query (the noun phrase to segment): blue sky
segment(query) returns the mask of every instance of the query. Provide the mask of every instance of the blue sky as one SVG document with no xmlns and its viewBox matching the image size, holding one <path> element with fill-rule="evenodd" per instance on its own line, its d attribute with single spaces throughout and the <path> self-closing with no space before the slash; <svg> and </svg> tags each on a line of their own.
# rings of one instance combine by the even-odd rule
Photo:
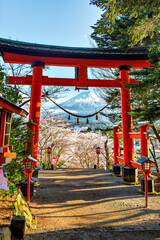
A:
<svg viewBox="0 0 160 240">
<path fill-rule="evenodd" d="M 1 10 L 0 19 L 1 26 L 0 37 L 5 38 L 10 38 L 14 40 L 24 41 L 29 42 L 64 46 L 79 47 L 92 47 L 89 37 L 92 32 L 91 26 L 95 24 L 98 19 L 100 18 L 101 12 L 97 7 L 89 4 L 90 0 L 21 0 L 0 0 L 0 6 Z M 44 75 L 47 75 L 51 77 L 74 77 L 74 69 L 54 67 L 49 70 L 44 72 Z M 71 87 L 73 95 L 78 94 Z"/>
<path fill-rule="evenodd" d="M 1 28 L 1 37 L 7 38 L 10 37 L 17 40 L 24 41 L 47 44 L 68 46 L 91 47 L 90 43 L 88 39 L 89 36 L 92 31 L 90 26 L 93 25 L 100 16 L 100 10 L 95 6 L 89 4 L 90 0 L 26 0 L 1 0 L 0 2 L 1 12 L 0 16 Z"/>
</svg>

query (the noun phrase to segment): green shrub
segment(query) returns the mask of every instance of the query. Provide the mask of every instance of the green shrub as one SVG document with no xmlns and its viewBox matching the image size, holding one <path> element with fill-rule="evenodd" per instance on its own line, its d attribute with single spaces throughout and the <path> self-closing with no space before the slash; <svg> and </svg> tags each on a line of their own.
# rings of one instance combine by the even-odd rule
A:
<svg viewBox="0 0 160 240">
<path fill-rule="evenodd" d="M 22 164 L 15 159 L 14 158 L 11 162 L 6 165 L 6 169 L 9 183 L 9 191 L 1 191 L 0 193 L 0 197 L 13 197 L 16 189 L 16 185 L 18 182 L 19 181 L 25 178 L 27 178 L 27 176 L 22 169 L 23 165 L 24 164 Z"/>
<path fill-rule="evenodd" d="M 56 163 L 55 167 L 60 168 L 62 168 L 62 163 Z"/>
</svg>

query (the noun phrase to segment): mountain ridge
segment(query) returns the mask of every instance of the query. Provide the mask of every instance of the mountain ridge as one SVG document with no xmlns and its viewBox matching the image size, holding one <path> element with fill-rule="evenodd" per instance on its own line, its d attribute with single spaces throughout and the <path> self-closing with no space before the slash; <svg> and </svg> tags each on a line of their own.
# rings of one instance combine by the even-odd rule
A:
<svg viewBox="0 0 160 240">
<path fill-rule="evenodd" d="M 70 112 L 81 116 L 85 116 L 93 114 L 103 108 L 106 104 L 106 103 L 99 99 L 94 93 L 89 91 L 84 91 L 86 92 L 82 92 L 66 101 L 59 104 L 61 107 Z M 63 120 L 67 120 L 68 118 L 68 114 L 62 110 L 57 106 L 55 106 L 49 108 L 49 111 L 53 111 L 55 117 L 60 116 Z M 95 116 L 89 118 L 90 122 L 97 122 Z M 71 115 L 71 121 L 77 121 L 76 117 L 72 117 Z M 100 118 L 104 120 L 104 117 L 100 116 Z M 106 117 L 105 119 L 105 123 L 107 121 Z"/>
</svg>

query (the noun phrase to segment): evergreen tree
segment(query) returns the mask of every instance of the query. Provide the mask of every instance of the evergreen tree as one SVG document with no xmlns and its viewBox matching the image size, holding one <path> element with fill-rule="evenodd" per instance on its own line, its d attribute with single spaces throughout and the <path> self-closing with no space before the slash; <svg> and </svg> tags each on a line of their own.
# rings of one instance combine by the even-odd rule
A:
<svg viewBox="0 0 160 240">
<path fill-rule="evenodd" d="M 159 48 L 160 32 L 159 33 L 160 23 L 160 15 L 159 11 L 160 7 L 160 1 L 158 0 L 141 0 L 137 1 L 127 0 L 129 1 L 123 0 L 91 0 L 90 3 L 91 4 L 95 5 L 103 10 L 103 13 L 102 18 L 108 23 L 112 26 L 118 18 L 127 14 L 129 14 L 130 18 L 134 18 L 135 20 L 134 24 L 130 26 L 127 27 L 127 30 L 130 35 L 131 39 L 130 43 L 132 44 L 130 45 L 135 45 L 139 43 L 142 43 L 144 39 L 149 38 L 154 42 L 154 45 L 152 45 L 152 48 Z"/>
<path fill-rule="evenodd" d="M 100 20 L 96 21 L 98 22 L 91 28 L 95 31 L 91 34 L 91 38 L 94 39 L 99 48 L 106 48 L 110 49 L 114 48 L 123 50 L 127 50 L 130 46 L 131 40 L 131 36 L 128 31 L 128 29 L 135 25 L 136 19 L 135 17 L 130 17 L 129 14 L 125 14 L 116 19 L 114 23 L 112 24 L 111 25 L 109 21 L 107 21 L 104 15 L 102 15 Z M 144 47 L 149 47 L 151 43 L 151 41 L 148 36 L 144 40 L 143 38 L 143 43 L 140 43 L 134 44 L 134 47 L 141 47 L 146 46 Z"/>
<path fill-rule="evenodd" d="M 24 117 L 13 117 L 12 120 L 11 131 L 10 135 L 10 139 L 9 144 L 13 146 L 13 151 L 17 153 L 17 160 L 22 160 L 27 156 L 30 154 L 30 150 L 26 148 L 27 145 L 25 144 L 30 141 L 32 134 L 31 129 L 30 132 L 27 128 L 27 125 L 23 118 Z"/>
<path fill-rule="evenodd" d="M 21 103 L 22 99 L 21 95 L 19 95 L 19 93 L 12 87 L 6 84 L 7 80 L 7 77 L 2 66 L 1 65 L 0 63 L 0 91 L 3 95 L 3 97 L 4 97 L 10 101 L 16 104 L 17 104 Z"/>
</svg>

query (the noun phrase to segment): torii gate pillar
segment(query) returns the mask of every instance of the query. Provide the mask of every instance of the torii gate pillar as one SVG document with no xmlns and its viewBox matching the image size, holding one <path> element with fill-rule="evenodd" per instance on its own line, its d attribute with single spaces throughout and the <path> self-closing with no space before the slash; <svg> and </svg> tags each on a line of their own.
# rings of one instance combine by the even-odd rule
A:
<svg viewBox="0 0 160 240">
<path fill-rule="evenodd" d="M 45 65 L 44 62 L 35 61 L 31 63 L 31 65 L 33 68 L 32 86 L 31 93 L 30 110 L 30 114 L 29 119 L 31 123 L 31 125 L 29 126 L 33 133 L 34 134 L 33 139 L 31 142 L 30 151 L 31 149 L 31 156 L 36 159 L 37 159 L 38 151 L 38 147 L 39 131 L 40 115 L 41 99 L 42 81 L 42 77 L 43 69 Z M 32 123 L 32 121 L 34 123 L 34 127 Z M 33 130 L 34 129 L 36 130 Z"/>
<path fill-rule="evenodd" d="M 133 132 L 132 116 L 128 113 L 131 113 L 132 110 L 131 109 L 130 99 L 131 95 L 130 94 L 130 90 L 126 89 L 126 88 L 122 83 L 121 92 L 121 99 L 122 113 L 122 117 L 123 137 L 123 145 L 124 159 L 124 163 L 125 165 L 122 170 L 122 176 L 124 181 L 127 182 L 137 182 L 138 180 L 138 170 L 130 166 L 130 161 L 134 159 L 134 150 L 133 139 L 130 138 L 129 135 L 130 132 Z M 123 65 L 119 67 L 121 81 L 126 83 L 130 83 L 129 71 L 131 67 L 132 66 L 127 65 Z"/>
<path fill-rule="evenodd" d="M 130 160 L 133 160 L 134 158 L 134 154 L 133 139 L 130 139 L 129 136 L 129 132 L 131 132 L 133 131 L 132 120 L 132 116 L 127 113 L 129 113 L 133 110 L 131 110 L 130 97 L 130 90 L 126 89 L 127 88 L 123 85 L 122 84 L 121 91 L 121 100 L 122 114 L 122 118 L 123 136 L 124 162 L 126 166 L 129 166 L 130 164 Z M 129 71 L 131 67 L 132 66 L 127 65 L 123 65 L 119 67 L 121 81 L 126 83 L 130 83 Z"/>
</svg>

